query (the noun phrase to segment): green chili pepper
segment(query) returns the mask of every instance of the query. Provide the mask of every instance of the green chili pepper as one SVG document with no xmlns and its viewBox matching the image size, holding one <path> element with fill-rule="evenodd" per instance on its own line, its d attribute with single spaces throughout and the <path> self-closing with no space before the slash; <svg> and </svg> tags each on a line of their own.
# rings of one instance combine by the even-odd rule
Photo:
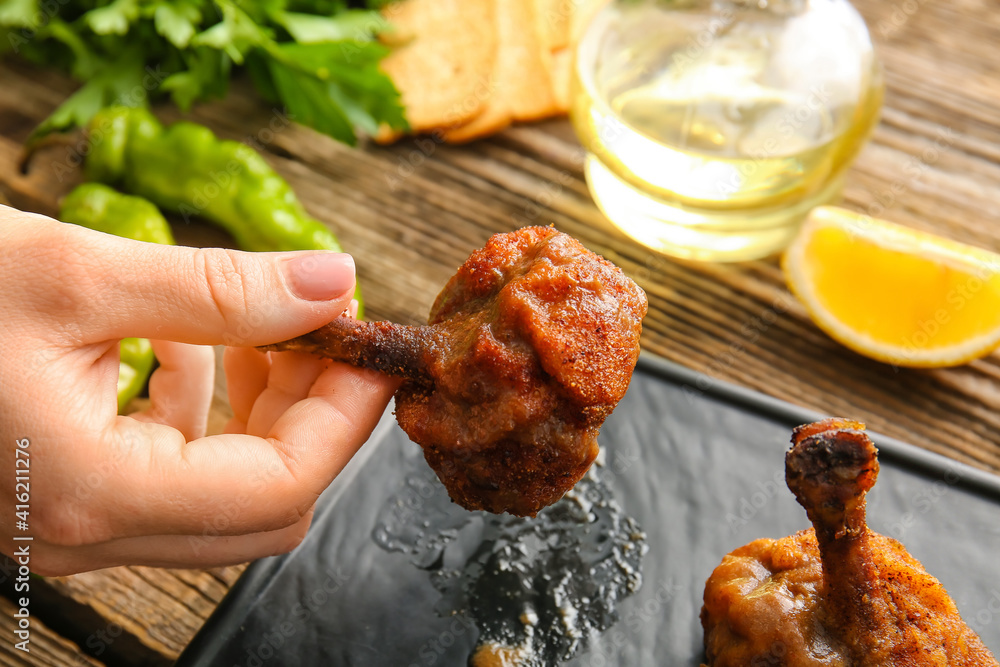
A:
<svg viewBox="0 0 1000 667">
<path fill-rule="evenodd" d="M 169 225 L 155 205 L 142 198 L 122 194 L 103 184 L 90 183 L 79 186 L 63 199 L 60 216 L 63 221 L 134 240 L 173 245 L 174 241 Z M 149 340 L 142 338 L 126 338 L 120 342 L 120 360 L 117 395 L 119 412 L 123 412 L 128 403 L 143 389 L 151 373 L 155 357 Z"/>
<path fill-rule="evenodd" d="M 120 361 L 117 391 L 119 413 L 123 413 L 129 402 L 136 397 L 146 384 L 152 371 L 155 358 L 150 341 L 144 338 L 125 338 L 120 343 Z"/>
<path fill-rule="evenodd" d="M 140 197 L 125 195 L 101 183 L 86 183 L 77 187 L 62 200 L 60 217 L 64 221 L 118 236 L 135 240 L 170 245 L 176 244 L 169 225 L 155 205 Z"/>
<path fill-rule="evenodd" d="M 126 191 L 146 198 L 163 208 L 188 218 L 199 216 L 222 227 L 232 235 L 241 249 L 251 251 L 280 251 L 325 249 L 343 252 L 334 234 L 322 223 L 309 215 L 290 187 L 253 148 L 240 142 L 220 140 L 205 126 L 181 121 L 165 128 L 146 108 L 108 107 L 96 113 L 88 127 L 91 148 L 84 167 L 88 178 L 120 187 Z M 354 294 L 360 303 L 360 292 Z"/>
</svg>

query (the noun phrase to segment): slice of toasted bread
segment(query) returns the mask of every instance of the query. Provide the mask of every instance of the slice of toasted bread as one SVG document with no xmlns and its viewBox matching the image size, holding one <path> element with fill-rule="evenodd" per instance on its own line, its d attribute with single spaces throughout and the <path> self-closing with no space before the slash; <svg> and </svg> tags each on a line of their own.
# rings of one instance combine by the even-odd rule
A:
<svg viewBox="0 0 1000 667">
<path fill-rule="evenodd" d="M 507 0 L 503 3 L 503 9 L 497 20 L 502 62 L 498 62 L 498 72 L 502 83 L 506 77 L 505 93 L 515 121 L 528 121 L 555 114 L 555 102 L 551 88 L 551 82 L 543 55 L 547 53 L 539 33 L 535 0 Z"/>
<path fill-rule="evenodd" d="M 556 105 L 560 113 L 569 113 L 571 102 L 570 90 L 571 86 L 572 68 L 574 64 L 573 49 L 568 46 L 551 53 L 549 59 L 553 93 Z"/>
<path fill-rule="evenodd" d="M 570 26 L 575 6 L 581 0 L 535 0 L 536 16 L 539 34 L 543 48 L 549 51 L 555 51 L 567 47 L 570 42 Z"/>
<path fill-rule="evenodd" d="M 481 114 L 462 126 L 447 129 L 444 136 L 447 141 L 464 142 L 499 131 L 515 120 L 525 121 L 548 117 L 558 112 L 538 32 L 535 0 L 497 0 L 495 19 L 499 41 L 499 51 L 493 75 L 493 90 L 485 108 Z"/>
<path fill-rule="evenodd" d="M 511 124 L 513 117 L 509 107 L 500 100 L 491 99 L 481 113 L 465 124 L 460 126 L 446 129 L 443 134 L 444 141 L 451 143 L 464 143 L 499 132 Z"/>
<path fill-rule="evenodd" d="M 382 68 L 393 80 L 400 91 L 412 132 L 418 133 L 435 129 L 461 126 L 482 112 L 489 97 L 490 81 L 498 53 L 498 41 L 495 23 L 496 8 L 508 0 L 405 0 L 387 6 L 383 12 L 394 28 L 391 41 L 404 43 L 383 60 Z M 380 141 L 392 140 L 397 137 L 390 131 L 375 137 Z"/>
</svg>

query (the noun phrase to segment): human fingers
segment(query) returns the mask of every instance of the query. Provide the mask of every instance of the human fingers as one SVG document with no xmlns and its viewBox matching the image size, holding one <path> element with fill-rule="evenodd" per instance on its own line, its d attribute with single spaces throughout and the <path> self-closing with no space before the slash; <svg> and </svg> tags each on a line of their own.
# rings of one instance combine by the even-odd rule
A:
<svg viewBox="0 0 1000 667">
<path fill-rule="evenodd" d="M 307 397 L 314 382 L 329 365 L 330 361 L 310 354 L 298 352 L 275 352 L 270 354 L 272 361 L 265 388 L 256 399 L 246 424 L 246 433 L 265 438 L 277 419 L 296 403 Z"/>
<path fill-rule="evenodd" d="M 214 349 L 207 346 L 190 345 L 168 341 L 152 341 L 153 349 L 160 364 L 149 379 L 150 408 L 129 416 L 138 420 L 155 422 L 168 425 L 180 431 L 188 441 L 205 436 L 209 410 L 214 389 L 215 363 Z"/>
<path fill-rule="evenodd" d="M 28 214 L 18 214 L 9 224 L 25 228 L 24 233 L 11 235 L 23 260 L 51 267 L 50 271 L 33 273 L 33 279 L 25 284 L 27 302 L 47 320 L 48 328 L 80 344 L 134 336 L 198 344 L 259 345 L 282 340 L 314 330 L 343 313 L 350 303 L 354 286 L 354 262 L 349 255 L 324 251 L 249 253 L 216 248 L 198 249 L 136 242 Z"/>
<path fill-rule="evenodd" d="M 294 549 L 306 536 L 313 514 L 312 508 L 298 522 L 281 529 L 242 535 L 221 535 L 209 525 L 202 533 L 195 535 L 154 535 L 116 539 L 101 543 L 75 547 L 59 546 L 36 541 L 33 546 L 32 571 L 43 576 L 62 576 L 127 564 L 173 568 L 207 568 L 244 563 L 261 558 L 286 553 Z"/>
<path fill-rule="evenodd" d="M 230 423 L 226 428 L 226 432 L 244 433 L 250 413 L 257 398 L 266 387 L 271 364 L 269 353 L 262 352 L 254 348 L 226 347 L 223 356 L 224 371 L 226 376 L 228 398 L 234 415 Z"/>
<path fill-rule="evenodd" d="M 158 424 L 140 423 L 128 417 L 118 417 L 103 436 L 106 461 L 112 462 L 87 500 L 69 513 L 51 513 L 48 542 L 65 546 L 79 546 L 118 538 L 157 534 L 198 534 L 234 501 L 246 506 L 220 533 L 233 535 L 276 530 L 298 522 L 372 432 L 399 381 L 337 363 L 317 378 L 309 397 L 294 404 L 277 422 L 265 438 L 236 434 L 225 434 L 188 441 L 175 429 Z"/>
</svg>

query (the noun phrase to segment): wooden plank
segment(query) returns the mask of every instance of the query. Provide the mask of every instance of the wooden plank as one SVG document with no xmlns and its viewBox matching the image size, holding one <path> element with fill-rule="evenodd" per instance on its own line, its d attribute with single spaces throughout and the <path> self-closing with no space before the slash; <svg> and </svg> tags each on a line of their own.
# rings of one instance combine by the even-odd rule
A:
<svg viewBox="0 0 1000 667">
<path fill-rule="evenodd" d="M 12 667 L 31 667 L 73 665 L 80 667 L 99 667 L 103 664 L 83 653 L 78 646 L 55 633 L 36 617 L 30 618 L 28 642 L 25 646 L 27 651 L 20 650 L 15 646 L 24 639 L 15 633 L 23 629 L 19 626 L 19 619 L 15 617 L 19 610 L 13 602 L 4 597 L 0 597 L 0 664 Z"/>
<path fill-rule="evenodd" d="M 64 577 L 47 578 L 47 583 L 59 594 L 79 604 L 91 608 L 102 621 L 115 624 L 156 654 L 172 661 L 176 659 L 242 572 L 245 565 L 209 570 L 172 570 L 142 567 L 121 567 Z"/>
</svg>

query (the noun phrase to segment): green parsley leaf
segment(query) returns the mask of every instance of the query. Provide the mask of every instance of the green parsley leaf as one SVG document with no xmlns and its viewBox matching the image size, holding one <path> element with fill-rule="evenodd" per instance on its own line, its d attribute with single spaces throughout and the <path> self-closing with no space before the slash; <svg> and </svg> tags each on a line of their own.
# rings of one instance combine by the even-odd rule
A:
<svg viewBox="0 0 1000 667">
<path fill-rule="evenodd" d="M 258 50 L 249 54 L 245 64 L 255 88 L 264 100 L 273 105 L 280 104 L 280 96 L 274 83 L 269 67 L 269 58 L 265 52 Z"/>
<path fill-rule="evenodd" d="M 205 47 L 200 47 L 185 52 L 184 59 L 187 69 L 168 76 L 160 85 L 160 89 L 170 94 L 173 101 L 182 111 L 188 111 L 196 100 L 222 97 L 227 93 L 230 65 L 231 61 L 221 52 Z"/>
<path fill-rule="evenodd" d="M 58 0 L 0 0 L 0 56 L 12 52 L 16 57 L 67 71 L 83 85 L 37 128 L 34 136 L 83 124 L 101 107 L 117 103 L 145 104 L 149 96 L 166 95 L 185 112 L 198 102 L 225 95 L 235 65 L 244 67 L 262 97 L 272 103 L 285 105 L 298 121 L 345 142 L 353 143 L 355 128 L 374 133 L 383 123 L 402 130 L 407 127 L 397 88 L 378 66 L 389 50 L 374 38 L 391 30 L 378 12 L 350 9 L 351 6 L 376 8 L 383 0 Z"/>
<path fill-rule="evenodd" d="M 184 49 L 197 31 L 197 26 L 201 19 L 201 13 L 197 5 L 189 2 L 174 2 L 164 1 L 156 4 L 153 16 L 156 31 L 177 48 Z"/>
<path fill-rule="evenodd" d="M 95 34 L 102 35 L 125 35 L 128 31 L 130 26 L 139 16 L 138 0 L 114 0 L 110 4 L 90 10 L 83 15 L 82 19 Z"/>
<path fill-rule="evenodd" d="M 408 128 L 398 91 L 390 79 L 378 67 L 380 61 L 389 51 L 379 43 L 344 40 L 317 44 L 303 44 L 289 43 L 280 45 L 280 60 L 331 84 L 326 90 L 332 100 L 353 123 L 369 132 L 374 132 L 382 122 L 393 128 L 404 130 Z"/>
<path fill-rule="evenodd" d="M 217 4 L 222 11 L 223 20 L 195 36 L 191 41 L 192 46 L 206 46 L 224 51 L 236 64 L 243 64 L 244 56 L 251 48 L 271 44 L 271 39 L 267 30 L 259 25 L 244 11 L 228 0 L 217 0 Z"/>
<path fill-rule="evenodd" d="M 346 11 L 349 7 L 347 0 L 289 0 L 287 8 L 289 11 L 313 14 L 327 16 L 331 16 Z"/>
<path fill-rule="evenodd" d="M 7 0 L 4 2 L 0 2 L 0 26 L 19 28 L 34 28 L 38 27 L 37 22 L 41 16 L 38 0 Z"/>
<path fill-rule="evenodd" d="M 141 61 L 124 58 L 114 63 L 105 63 L 101 73 L 91 79 L 59 106 L 46 120 L 33 131 L 28 143 L 53 131 L 61 131 L 76 126 L 85 126 L 101 108 L 114 105 L 143 106 L 146 102 L 146 94 L 143 85 L 143 78 L 146 74 Z"/>
<path fill-rule="evenodd" d="M 71 69 L 75 77 L 86 80 L 99 75 L 101 67 L 98 56 L 84 38 L 68 24 L 58 18 L 54 18 L 43 28 L 39 29 L 36 38 L 48 37 L 61 43 L 67 47 L 72 54 L 73 62 Z"/>
<path fill-rule="evenodd" d="M 354 130 L 349 120 L 332 100 L 329 95 L 326 83 L 307 73 L 289 66 L 283 62 L 271 60 L 269 64 L 274 85 L 291 118 L 350 145 L 354 145 L 356 141 Z"/>
<path fill-rule="evenodd" d="M 41 124 L 33 131 L 32 136 L 42 136 L 53 131 L 61 131 L 77 126 L 84 126 L 104 105 L 105 96 L 103 83 L 95 79 L 85 84 L 68 98 Z"/>
<path fill-rule="evenodd" d="M 345 40 L 368 41 L 387 28 L 388 22 L 378 12 L 364 11 L 348 11 L 333 17 L 291 12 L 283 12 L 275 17 L 296 42 L 306 44 Z"/>
</svg>

